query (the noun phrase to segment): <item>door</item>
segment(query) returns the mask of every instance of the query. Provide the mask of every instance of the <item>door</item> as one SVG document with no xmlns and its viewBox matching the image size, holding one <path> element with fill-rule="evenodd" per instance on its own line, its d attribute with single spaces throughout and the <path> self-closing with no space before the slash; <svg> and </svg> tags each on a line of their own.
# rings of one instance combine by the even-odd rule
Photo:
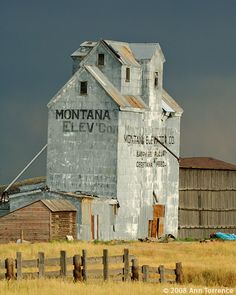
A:
<svg viewBox="0 0 236 295">
<path fill-rule="evenodd" d="M 91 232 L 92 240 L 98 240 L 99 238 L 99 215 L 91 215 Z"/>
<path fill-rule="evenodd" d="M 164 233 L 164 225 L 165 209 L 165 205 L 155 204 L 157 205 L 153 205 L 153 220 L 149 220 L 149 223 L 148 236 L 154 238 L 160 238 Z"/>
</svg>

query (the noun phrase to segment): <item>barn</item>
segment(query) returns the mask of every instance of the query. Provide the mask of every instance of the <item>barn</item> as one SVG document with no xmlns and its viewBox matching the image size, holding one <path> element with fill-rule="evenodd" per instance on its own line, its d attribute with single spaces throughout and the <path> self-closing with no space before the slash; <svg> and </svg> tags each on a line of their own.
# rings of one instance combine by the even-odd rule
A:
<svg viewBox="0 0 236 295">
<path fill-rule="evenodd" d="M 179 238 L 204 238 L 209 237 L 210 233 L 220 231 L 227 233 L 236 233 L 236 165 L 224 162 L 213 158 L 205 157 L 195 157 L 191 158 L 182 158 L 180 161 L 180 175 L 179 198 L 179 225 L 178 234 Z"/>
<path fill-rule="evenodd" d="M 48 241 L 52 240 L 65 239 L 67 234 L 76 238 L 76 208 L 69 202 L 65 200 L 39 200 L 14 211 L 0 218 L 0 243 L 14 241 L 16 241 L 23 235 L 24 240 L 31 241 Z"/>
</svg>

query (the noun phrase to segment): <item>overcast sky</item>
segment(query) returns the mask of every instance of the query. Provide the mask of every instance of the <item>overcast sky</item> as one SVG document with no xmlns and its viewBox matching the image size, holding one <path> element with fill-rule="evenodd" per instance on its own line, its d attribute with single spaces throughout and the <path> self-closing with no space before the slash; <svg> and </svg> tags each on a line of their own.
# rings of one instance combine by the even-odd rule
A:
<svg viewBox="0 0 236 295">
<path fill-rule="evenodd" d="M 90 1 L 68 0 L 1 0 L 0 5 L 0 101 L 1 110 L 0 123 L 1 128 L 0 163 L 0 184 L 8 183 L 19 173 L 47 141 L 47 103 L 72 75 L 72 61 L 70 56 L 84 40 L 110 39 L 131 42 L 159 42 L 166 58 L 164 69 L 164 87 L 184 109 L 181 130 L 181 156 L 210 156 L 236 164 L 236 137 L 235 133 L 236 119 L 235 113 L 236 105 L 236 1 L 232 0 L 157 0 L 135 1 L 124 0 L 114 1 L 110 0 Z M 32 166 L 22 178 L 45 175 L 46 171 L 46 152 Z"/>
</svg>

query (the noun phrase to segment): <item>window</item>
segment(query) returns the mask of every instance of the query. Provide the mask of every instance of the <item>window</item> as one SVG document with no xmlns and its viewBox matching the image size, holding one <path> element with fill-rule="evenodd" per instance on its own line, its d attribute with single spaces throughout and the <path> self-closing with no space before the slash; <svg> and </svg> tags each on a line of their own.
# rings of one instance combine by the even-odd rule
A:
<svg viewBox="0 0 236 295">
<path fill-rule="evenodd" d="M 126 82 L 130 82 L 130 68 L 127 67 L 126 70 Z"/>
<path fill-rule="evenodd" d="M 100 66 L 104 65 L 104 54 L 98 54 L 98 65 Z"/>
<path fill-rule="evenodd" d="M 158 72 L 155 72 L 154 75 L 154 84 L 155 88 L 158 87 L 158 81 L 159 83 L 158 78 Z"/>
<path fill-rule="evenodd" d="M 85 82 L 80 82 L 80 94 L 82 95 L 87 94 L 87 81 L 83 81 Z"/>
</svg>

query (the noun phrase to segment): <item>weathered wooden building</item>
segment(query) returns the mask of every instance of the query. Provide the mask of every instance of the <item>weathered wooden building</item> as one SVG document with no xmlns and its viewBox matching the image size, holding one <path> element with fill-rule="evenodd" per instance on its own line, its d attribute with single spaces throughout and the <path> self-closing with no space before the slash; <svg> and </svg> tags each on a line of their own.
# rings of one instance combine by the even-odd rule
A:
<svg viewBox="0 0 236 295">
<path fill-rule="evenodd" d="M 77 234 L 76 223 L 76 208 L 69 202 L 65 200 L 39 200 L 18 209 L 0 218 L 0 242 L 7 242 L 11 241 L 15 242 L 23 235 L 24 240 L 33 241 L 48 241 L 52 240 L 65 239 L 67 234 L 76 238 Z"/>
<path fill-rule="evenodd" d="M 182 158 L 180 161 L 180 184 L 179 188 L 180 192 L 179 197 L 179 227 L 178 234 L 179 238 L 185 238 L 189 237 L 198 238 L 208 238 L 211 232 L 221 231 L 227 233 L 236 233 L 236 165 L 231 164 L 211 158 L 201 157 L 197 157 L 195 158 Z"/>
</svg>

